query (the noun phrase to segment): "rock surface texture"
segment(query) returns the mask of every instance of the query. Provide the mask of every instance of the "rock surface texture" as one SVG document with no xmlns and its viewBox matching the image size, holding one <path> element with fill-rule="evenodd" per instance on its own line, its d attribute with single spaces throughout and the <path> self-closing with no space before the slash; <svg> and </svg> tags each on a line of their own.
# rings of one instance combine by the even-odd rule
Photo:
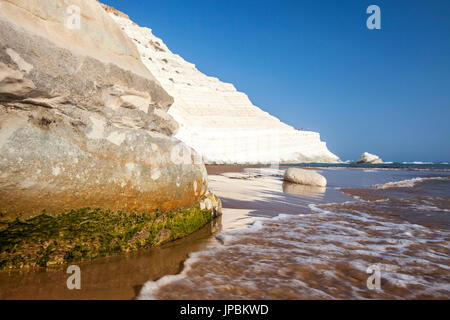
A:
<svg viewBox="0 0 450 320">
<path fill-rule="evenodd" d="M 33 215 L 45 210 L 52 213 L 89 206 L 117 210 L 121 209 L 147 212 L 158 208 L 165 210 L 197 204 L 207 192 L 207 174 L 203 163 L 190 161 L 196 155 L 172 135 L 179 128 L 176 122 L 167 112 L 174 100 L 142 63 L 140 54 L 133 43 L 95 0 L 49 1 L 27 0 L 0 0 L 0 211 L 11 217 L 18 214 Z M 80 29 L 69 27 L 68 22 L 74 12 L 69 5 L 76 5 L 80 10 Z M 180 161 L 173 150 L 188 150 L 189 161 Z"/>
<path fill-rule="evenodd" d="M 325 177 L 316 172 L 312 170 L 308 170 L 297 168 L 288 168 L 285 172 L 284 176 L 284 180 L 290 182 L 302 185 L 314 186 L 319 187 L 326 187 L 327 181 Z"/>
<path fill-rule="evenodd" d="M 378 164 L 382 164 L 383 162 L 381 158 L 376 155 L 368 153 L 369 152 L 364 152 L 360 157 L 357 162 L 358 163 Z"/>
<path fill-rule="evenodd" d="M 212 217 L 215 218 L 221 215 L 222 215 L 222 203 L 220 199 L 215 195 L 212 192 L 208 191 L 200 202 L 200 209 L 203 210 L 211 210 L 212 214 Z"/>
<path fill-rule="evenodd" d="M 161 40 L 153 35 L 151 29 L 140 27 L 123 14 L 114 9 L 104 6 L 110 15 L 137 46 L 141 59 L 167 92 L 174 97 L 174 103 L 170 108 L 169 113 L 178 123 L 180 127 L 176 134 L 178 138 L 197 151 L 203 156 L 206 163 L 240 163 L 315 162 L 340 162 L 339 158 L 328 150 L 325 143 L 321 141 L 319 133 L 314 132 L 297 130 L 253 105 L 246 94 L 237 91 L 232 84 L 222 82 L 216 78 L 207 76 L 196 69 L 195 65 L 186 61 L 178 55 L 171 52 Z"/>
</svg>

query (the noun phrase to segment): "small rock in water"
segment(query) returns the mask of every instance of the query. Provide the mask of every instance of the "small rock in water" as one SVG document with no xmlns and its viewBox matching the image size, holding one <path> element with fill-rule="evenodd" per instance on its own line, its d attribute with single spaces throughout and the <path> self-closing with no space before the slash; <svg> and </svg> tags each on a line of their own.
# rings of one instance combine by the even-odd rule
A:
<svg viewBox="0 0 450 320">
<path fill-rule="evenodd" d="M 357 162 L 358 163 L 362 163 L 377 164 L 381 164 L 383 163 L 382 159 L 378 156 L 373 154 L 367 153 L 369 152 L 364 152 L 360 157 Z"/>
<path fill-rule="evenodd" d="M 327 179 L 315 171 L 296 168 L 288 168 L 285 172 L 284 176 L 284 180 L 287 181 L 299 184 L 306 185 L 324 187 L 327 185 Z"/>
</svg>

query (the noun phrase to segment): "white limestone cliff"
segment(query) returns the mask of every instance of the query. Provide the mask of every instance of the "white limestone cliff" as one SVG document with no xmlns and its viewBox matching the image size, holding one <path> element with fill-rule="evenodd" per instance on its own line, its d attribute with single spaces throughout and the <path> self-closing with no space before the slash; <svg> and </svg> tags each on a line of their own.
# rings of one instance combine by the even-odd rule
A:
<svg viewBox="0 0 450 320">
<path fill-rule="evenodd" d="M 319 132 L 299 131 L 253 105 L 245 93 L 238 92 L 232 84 L 222 82 L 217 78 L 207 76 L 196 69 L 195 65 L 186 61 L 178 55 L 171 52 L 162 40 L 153 35 L 151 29 L 140 27 L 129 19 L 126 15 L 112 8 L 104 6 L 111 16 L 136 45 L 144 64 L 158 80 L 166 91 L 175 99 L 168 112 L 178 123 L 180 127 L 175 136 L 204 156 L 204 162 L 217 164 L 230 163 L 325 162 L 340 162 L 339 158 L 328 150 L 325 142 L 321 142 Z"/>
</svg>

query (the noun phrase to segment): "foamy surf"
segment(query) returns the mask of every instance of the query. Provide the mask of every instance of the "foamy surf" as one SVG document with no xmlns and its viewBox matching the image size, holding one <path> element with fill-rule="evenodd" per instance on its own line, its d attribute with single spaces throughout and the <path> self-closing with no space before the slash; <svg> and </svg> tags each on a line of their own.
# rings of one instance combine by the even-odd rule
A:
<svg viewBox="0 0 450 320">
<path fill-rule="evenodd" d="M 372 186 L 377 189 L 399 188 L 411 188 L 417 185 L 418 184 L 427 182 L 431 181 L 435 181 L 442 180 L 440 181 L 449 180 L 449 178 L 447 177 L 428 177 L 422 178 L 418 177 L 420 178 L 415 178 L 399 181 L 394 182 L 390 182 L 383 184 L 377 184 Z"/>
<path fill-rule="evenodd" d="M 190 254 L 188 259 L 184 262 L 184 266 L 183 270 L 180 274 L 174 275 L 168 275 L 163 277 L 156 281 L 150 281 L 146 282 L 142 288 L 140 293 L 137 298 L 137 300 L 157 300 L 155 294 L 159 288 L 181 279 L 183 279 L 190 270 L 193 263 L 200 260 L 199 259 L 202 252 L 198 252 Z"/>
</svg>

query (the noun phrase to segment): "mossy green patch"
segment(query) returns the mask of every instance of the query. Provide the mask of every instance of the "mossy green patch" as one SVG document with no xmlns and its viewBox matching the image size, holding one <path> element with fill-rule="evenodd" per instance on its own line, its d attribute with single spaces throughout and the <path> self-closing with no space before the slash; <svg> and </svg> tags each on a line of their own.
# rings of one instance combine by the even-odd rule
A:
<svg viewBox="0 0 450 320">
<path fill-rule="evenodd" d="M 11 268 L 20 268 L 26 266 L 45 266 L 91 259 L 123 252 L 127 252 L 142 248 L 155 246 L 181 238 L 199 229 L 212 220 L 211 210 L 201 210 L 199 206 L 190 208 L 169 212 L 158 211 L 148 214 L 129 213 L 121 211 L 114 212 L 107 210 L 85 208 L 71 211 L 57 215 L 42 214 L 25 220 L 17 219 L 10 221 L 0 221 L 3 227 L 0 231 L 0 269 Z"/>
</svg>

